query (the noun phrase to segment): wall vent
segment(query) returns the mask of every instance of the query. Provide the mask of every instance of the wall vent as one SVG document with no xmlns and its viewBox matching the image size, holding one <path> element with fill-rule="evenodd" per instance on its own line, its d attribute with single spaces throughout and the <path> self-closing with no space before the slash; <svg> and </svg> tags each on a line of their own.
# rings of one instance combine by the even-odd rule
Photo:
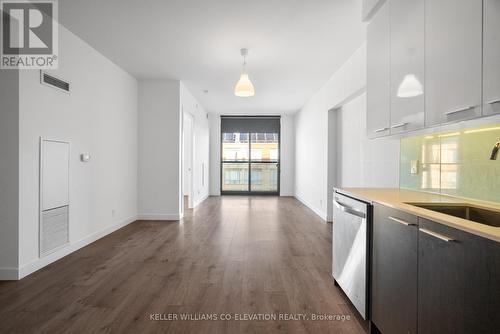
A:
<svg viewBox="0 0 500 334">
<path fill-rule="evenodd" d="M 63 207 L 47 210 L 42 212 L 42 216 L 40 228 L 40 258 L 55 251 L 69 243 L 69 213 L 68 206 L 63 206 Z"/>
<path fill-rule="evenodd" d="M 70 83 L 54 76 L 44 71 L 40 71 L 40 80 L 42 84 L 58 89 L 67 93 L 71 92 L 70 91 Z"/>
</svg>

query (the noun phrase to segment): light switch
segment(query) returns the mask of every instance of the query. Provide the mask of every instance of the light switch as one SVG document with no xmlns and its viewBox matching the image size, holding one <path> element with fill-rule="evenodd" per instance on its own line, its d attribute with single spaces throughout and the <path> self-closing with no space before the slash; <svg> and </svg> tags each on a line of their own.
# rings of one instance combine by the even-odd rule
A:
<svg viewBox="0 0 500 334">
<path fill-rule="evenodd" d="M 411 160 L 410 173 L 411 174 L 418 174 L 418 160 Z"/>
</svg>

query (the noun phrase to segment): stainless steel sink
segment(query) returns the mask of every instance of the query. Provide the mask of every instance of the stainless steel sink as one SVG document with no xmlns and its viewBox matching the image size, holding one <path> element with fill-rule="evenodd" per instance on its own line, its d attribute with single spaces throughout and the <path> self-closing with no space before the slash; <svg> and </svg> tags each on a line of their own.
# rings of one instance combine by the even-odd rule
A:
<svg viewBox="0 0 500 334">
<path fill-rule="evenodd" d="M 411 205 L 429 210 L 457 217 L 469 220 L 486 225 L 496 227 L 500 227 L 500 212 L 495 211 L 476 207 L 466 204 L 444 203 L 406 203 Z"/>
</svg>

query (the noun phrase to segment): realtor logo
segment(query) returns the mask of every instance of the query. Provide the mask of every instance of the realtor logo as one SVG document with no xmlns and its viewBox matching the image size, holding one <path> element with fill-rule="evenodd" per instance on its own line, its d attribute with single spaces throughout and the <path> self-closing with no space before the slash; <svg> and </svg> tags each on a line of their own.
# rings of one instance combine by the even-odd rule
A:
<svg viewBox="0 0 500 334">
<path fill-rule="evenodd" d="M 24 0 L 0 0 L 1 16 L 1 68 L 38 69 L 53 69 L 57 68 L 57 54 L 58 44 L 57 33 L 58 29 L 57 16 L 57 0 L 38 0 L 34 1 Z"/>
</svg>

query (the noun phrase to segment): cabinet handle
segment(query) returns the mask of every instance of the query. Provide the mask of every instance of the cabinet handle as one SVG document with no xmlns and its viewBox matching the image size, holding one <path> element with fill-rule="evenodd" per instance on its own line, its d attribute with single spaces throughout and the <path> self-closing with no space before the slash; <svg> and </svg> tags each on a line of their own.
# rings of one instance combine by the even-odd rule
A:
<svg viewBox="0 0 500 334">
<path fill-rule="evenodd" d="M 493 100 L 486 103 L 488 104 L 495 104 L 500 102 L 500 99 L 496 99 L 498 100 Z"/>
<path fill-rule="evenodd" d="M 377 129 L 372 132 L 377 133 L 383 132 L 389 130 L 389 128 L 385 127 L 383 128 Z"/>
<path fill-rule="evenodd" d="M 454 241 L 455 240 L 451 238 L 444 235 L 440 234 L 436 232 L 434 232 L 424 228 L 419 228 L 419 232 L 420 231 L 424 233 L 439 239 L 443 241 L 448 242 Z"/>
<path fill-rule="evenodd" d="M 413 223 L 407 222 L 403 220 L 390 216 L 388 218 L 393 221 L 406 226 L 414 226 L 417 224 Z"/>
<path fill-rule="evenodd" d="M 471 106 L 467 107 L 460 109 L 455 110 L 447 112 L 444 114 L 447 116 L 455 114 L 462 112 L 464 112 L 475 108 L 475 106 Z"/>
<path fill-rule="evenodd" d="M 391 126 L 391 129 L 395 129 L 398 128 L 403 127 L 409 124 L 410 123 L 404 122 L 402 123 L 396 124 Z"/>
<path fill-rule="evenodd" d="M 366 218 L 366 214 L 354 208 L 336 200 L 334 200 L 334 204 L 342 211 L 349 214 L 365 219 Z"/>
</svg>

